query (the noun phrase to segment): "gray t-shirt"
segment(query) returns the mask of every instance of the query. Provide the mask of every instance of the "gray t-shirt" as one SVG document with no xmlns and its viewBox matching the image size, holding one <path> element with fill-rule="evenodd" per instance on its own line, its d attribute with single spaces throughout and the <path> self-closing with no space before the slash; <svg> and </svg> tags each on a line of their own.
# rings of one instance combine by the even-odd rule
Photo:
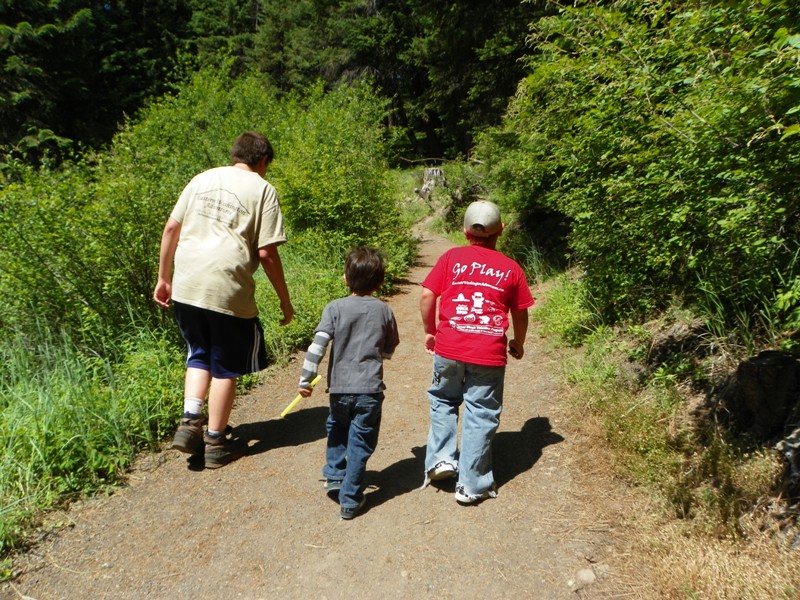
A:
<svg viewBox="0 0 800 600">
<path fill-rule="evenodd" d="M 333 340 L 328 366 L 328 391 L 332 394 L 371 394 L 383 391 L 385 387 L 383 380 L 383 360 L 391 356 L 399 342 L 398 327 L 394 316 L 387 304 L 375 297 L 351 295 L 331 302 L 325 308 L 315 332 L 315 338 L 306 355 L 301 374 L 300 387 L 307 387 L 316 375 L 318 366 L 330 341 Z"/>
</svg>

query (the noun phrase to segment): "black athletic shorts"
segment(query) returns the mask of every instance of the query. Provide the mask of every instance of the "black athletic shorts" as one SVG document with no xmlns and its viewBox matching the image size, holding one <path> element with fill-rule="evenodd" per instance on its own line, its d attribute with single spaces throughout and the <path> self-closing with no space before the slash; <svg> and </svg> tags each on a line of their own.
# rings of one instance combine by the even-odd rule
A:
<svg viewBox="0 0 800 600">
<path fill-rule="evenodd" d="M 234 378 L 262 370 L 267 366 L 263 329 L 258 318 L 245 319 L 173 301 L 176 319 L 188 349 L 186 366 L 209 371 L 212 377 L 222 379 Z"/>
</svg>

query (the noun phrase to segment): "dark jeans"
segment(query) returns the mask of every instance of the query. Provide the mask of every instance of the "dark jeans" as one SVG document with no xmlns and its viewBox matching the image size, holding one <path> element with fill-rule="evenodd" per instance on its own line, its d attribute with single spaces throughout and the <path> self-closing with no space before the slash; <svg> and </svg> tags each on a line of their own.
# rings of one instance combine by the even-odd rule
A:
<svg viewBox="0 0 800 600">
<path fill-rule="evenodd" d="M 366 463 L 376 448 L 380 426 L 384 394 L 330 394 L 330 412 L 326 424 L 327 438 L 326 464 L 322 472 L 326 479 L 341 480 L 342 484 L 339 494 L 339 503 L 342 508 L 356 508 L 363 498 L 363 481 L 366 469 Z"/>
</svg>

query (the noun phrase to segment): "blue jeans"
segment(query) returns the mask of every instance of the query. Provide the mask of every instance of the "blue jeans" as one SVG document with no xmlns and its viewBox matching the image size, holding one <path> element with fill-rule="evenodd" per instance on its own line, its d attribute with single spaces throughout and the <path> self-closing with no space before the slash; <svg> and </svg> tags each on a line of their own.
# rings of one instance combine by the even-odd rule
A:
<svg viewBox="0 0 800 600">
<path fill-rule="evenodd" d="M 326 464 L 323 469 L 323 475 L 326 479 L 339 480 L 342 484 L 339 494 L 339 503 L 342 508 L 356 508 L 363 498 L 363 481 L 366 469 L 366 463 L 376 448 L 380 426 L 384 393 L 374 394 L 330 394 L 330 411 L 326 424 L 327 436 Z"/>
<path fill-rule="evenodd" d="M 502 406 L 504 384 L 505 366 L 484 366 L 444 358 L 434 354 L 433 363 L 433 380 L 427 394 L 430 404 L 430 422 L 425 463 L 426 473 L 442 460 L 458 466 L 458 484 L 463 486 L 467 494 L 478 495 L 494 487 L 491 444 L 498 427 Z M 459 409 L 464 403 L 464 409 L 460 452 L 457 446 Z"/>
</svg>

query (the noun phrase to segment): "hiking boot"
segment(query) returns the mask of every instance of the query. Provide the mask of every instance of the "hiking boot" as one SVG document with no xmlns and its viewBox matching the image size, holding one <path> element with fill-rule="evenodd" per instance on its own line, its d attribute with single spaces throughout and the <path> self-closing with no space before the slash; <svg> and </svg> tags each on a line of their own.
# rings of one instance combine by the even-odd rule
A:
<svg viewBox="0 0 800 600">
<path fill-rule="evenodd" d="M 188 454 L 195 455 L 201 454 L 203 450 L 203 427 L 207 422 L 207 417 L 200 415 L 193 415 L 190 413 L 184 413 L 177 430 L 172 444 L 172 448 Z"/>
<path fill-rule="evenodd" d="M 473 504 L 488 498 L 495 498 L 497 494 L 496 493 L 494 484 L 489 490 L 484 491 L 480 494 L 470 494 L 466 493 L 464 486 L 460 484 L 456 486 L 455 497 L 456 501 L 461 504 Z"/>
<path fill-rule="evenodd" d="M 447 461 L 439 461 L 433 468 L 428 471 L 427 475 L 428 479 L 432 481 L 452 478 L 457 475 L 457 468 L 451 463 Z"/>
<path fill-rule="evenodd" d="M 239 440 L 230 437 L 230 432 L 232 428 L 226 427 L 225 433 L 218 437 L 212 437 L 206 433 L 204 436 L 205 452 L 204 456 L 206 468 L 218 468 L 236 460 L 245 454 L 245 449 Z"/>
<path fill-rule="evenodd" d="M 345 520 L 350 520 L 354 518 L 361 510 L 365 504 L 366 499 L 364 496 L 356 507 L 349 508 L 341 507 L 340 512 L 341 518 Z"/>
</svg>

